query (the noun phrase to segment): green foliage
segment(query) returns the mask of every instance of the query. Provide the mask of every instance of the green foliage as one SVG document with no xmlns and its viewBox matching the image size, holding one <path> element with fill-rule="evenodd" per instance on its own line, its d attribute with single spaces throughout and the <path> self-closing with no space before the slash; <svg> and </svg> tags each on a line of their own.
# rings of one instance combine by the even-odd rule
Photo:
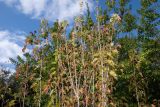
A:
<svg viewBox="0 0 160 107">
<path fill-rule="evenodd" d="M 158 0 L 141 0 L 141 5 L 137 11 L 139 13 L 138 16 L 132 13 L 133 9 L 129 7 L 130 0 L 106 0 L 106 7 L 97 6 L 96 17 L 92 17 L 88 4 L 86 2 L 87 12 L 85 16 L 81 15 L 75 18 L 73 27 L 69 34 L 67 32 L 68 22 L 66 21 L 59 22 L 58 20 L 54 22 L 52 26 L 49 25 L 47 20 L 43 19 L 41 22 L 39 30 L 30 33 L 25 41 L 24 47 L 22 50 L 24 54 L 23 58 L 17 55 L 17 59 L 10 58 L 10 60 L 16 67 L 16 72 L 9 76 L 9 72 L 2 69 L 0 79 L 0 102 L 2 107 L 6 106 L 9 107 L 15 106 L 17 107 L 21 106 L 26 107 L 53 107 L 51 106 L 59 107 L 63 106 L 70 107 L 92 106 L 99 107 L 122 107 L 126 106 L 133 107 L 151 104 L 154 99 L 160 99 L 159 86 L 160 88 L 160 38 L 158 25 L 159 13 L 153 9 L 159 9 L 154 5 L 158 3 Z M 26 53 L 27 46 L 31 47 L 31 53 Z M 112 12 L 113 14 L 109 17 Z"/>
</svg>

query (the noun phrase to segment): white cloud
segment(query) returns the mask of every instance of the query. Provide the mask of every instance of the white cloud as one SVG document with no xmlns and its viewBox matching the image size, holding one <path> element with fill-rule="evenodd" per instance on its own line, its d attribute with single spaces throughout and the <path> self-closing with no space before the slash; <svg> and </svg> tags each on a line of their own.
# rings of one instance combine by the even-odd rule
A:
<svg viewBox="0 0 160 107">
<path fill-rule="evenodd" d="M 0 2 L 3 2 L 9 6 L 15 5 L 15 3 L 19 0 L 0 0 Z"/>
<path fill-rule="evenodd" d="M 25 14 L 29 15 L 33 15 L 33 17 L 37 17 L 41 16 L 41 15 L 45 8 L 47 1 L 48 0 L 19 0 L 19 2 L 17 6 L 17 8 Z"/>
<path fill-rule="evenodd" d="M 29 15 L 33 18 L 39 19 L 41 18 L 45 18 L 51 21 L 54 21 L 55 19 L 64 20 L 64 19 L 69 20 L 73 18 L 77 15 L 80 14 L 80 2 L 81 0 L 0 0 L 2 2 L 3 2 L 8 5 L 18 9 L 21 12 L 27 15 Z M 85 2 L 88 2 L 89 5 L 92 10 L 93 4 L 93 0 L 91 3 L 91 0 L 82 0 L 83 2 L 84 5 L 82 11 L 84 13 L 86 9 Z"/>
<path fill-rule="evenodd" d="M 31 17 L 32 18 L 36 19 L 45 18 L 49 20 L 49 21 L 53 21 L 57 19 L 62 20 L 70 20 L 74 18 L 76 16 L 80 14 L 80 0 L 0 0 L 0 2 L 2 2 L 8 6 L 16 9 L 20 12 Z M 10 64 L 9 59 L 9 57 L 15 58 L 17 55 L 21 55 L 22 57 L 22 50 L 21 52 L 22 46 L 22 42 L 24 42 L 25 36 L 24 37 L 25 33 L 23 32 L 11 32 L 7 30 L 0 30 L 0 64 L 6 64 L 6 65 Z M 84 5 L 82 11 L 84 13 L 86 9 L 85 2 L 87 2 L 92 10 L 93 6 L 93 1 L 91 0 L 82 0 Z"/>
<path fill-rule="evenodd" d="M 24 37 L 25 33 L 23 32 L 11 32 L 7 30 L 0 30 L 0 64 L 9 65 L 10 63 L 9 59 L 10 57 L 12 58 L 16 58 L 18 54 L 19 55 L 22 56 L 23 53 L 22 52 L 23 43 L 25 39 L 25 35 Z"/>
</svg>

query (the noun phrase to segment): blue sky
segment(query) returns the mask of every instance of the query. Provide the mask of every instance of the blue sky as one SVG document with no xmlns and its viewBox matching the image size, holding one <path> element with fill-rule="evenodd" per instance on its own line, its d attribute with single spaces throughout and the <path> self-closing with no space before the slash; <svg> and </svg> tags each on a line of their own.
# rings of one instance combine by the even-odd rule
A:
<svg viewBox="0 0 160 107">
<path fill-rule="evenodd" d="M 0 65 L 6 65 L 4 66 L 11 68 L 9 69 L 13 69 L 13 64 L 11 67 L 11 63 L 9 61 L 9 57 L 16 58 L 17 55 L 23 56 L 21 55 L 23 54 L 21 50 L 24 43 L 25 38 L 30 31 L 33 31 L 38 29 L 39 27 L 39 23 L 41 18 L 46 18 L 51 23 L 53 23 L 56 19 L 63 20 L 67 20 L 71 23 L 70 21 L 76 16 L 80 14 L 80 8 L 79 3 L 80 1 L 87 2 L 88 2 L 92 12 L 93 11 L 94 11 L 96 7 L 93 1 L 91 0 L 0 0 Z M 136 3 L 136 0 L 132 0 L 132 7 L 136 9 L 139 5 L 137 1 Z M 85 5 L 82 10 L 84 14 L 86 9 Z M 103 1 L 103 4 L 105 0 L 100 0 L 100 5 Z"/>
<path fill-rule="evenodd" d="M 0 0 L 0 66 L 2 65 L 14 71 L 14 66 L 10 63 L 9 59 L 10 57 L 14 58 L 18 55 L 22 56 L 23 54 L 21 50 L 23 46 L 25 38 L 30 31 L 38 30 L 40 21 L 41 18 L 45 18 L 51 23 L 52 23 L 57 19 L 62 20 L 66 19 L 67 20 L 71 23 L 70 21 L 76 16 L 80 14 L 80 8 L 79 4 L 80 0 Z M 88 2 L 90 7 L 92 8 L 94 3 L 90 2 L 92 0 L 83 0 L 84 2 Z M 85 12 L 86 8 L 87 7 L 83 7 L 82 12 Z"/>
<path fill-rule="evenodd" d="M 18 11 L 13 7 L 7 6 L 5 3 L 1 2 L 0 3 L 0 29 L 6 29 L 14 31 L 16 30 L 19 31 L 27 31 L 27 32 L 37 28 L 39 24 L 39 21 L 35 19 L 31 19 L 29 16 L 25 15 L 22 13 Z"/>
</svg>

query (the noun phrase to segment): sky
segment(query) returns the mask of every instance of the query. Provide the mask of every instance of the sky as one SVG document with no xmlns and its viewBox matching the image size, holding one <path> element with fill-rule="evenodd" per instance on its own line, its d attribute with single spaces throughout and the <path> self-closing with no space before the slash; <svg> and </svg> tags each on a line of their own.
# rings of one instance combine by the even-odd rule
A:
<svg viewBox="0 0 160 107">
<path fill-rule="evenodd" d="M 80 6 L 79 4 L 80 0 L 0 0 L 0 66 L 2 66 L 13 71 L 14 71 L 14 67 L 9 60 L 9 58 L 16 58 L 18 54 L 19 55 L 21 56 L 23 55 L 22 50 L 24 43 L 25 38 L 29 32 L 36 30 L 38 30 L 41 18 L 42 19 L 43 18 L 47 19 L 50 23 L 52 23 L 57 19 L 61 20 L 60 21 L 64 20 L 64 19 L 69 21 L 69 22 L 76 16 L 80 14 Z M 83 2 L 88 2 L 91 9 L 93 7 L 93 3 L 89 1 L 92 1 L 90 0 L 83 0 Z M 84 13 L 87 7 L 83 7 L 82 12 Z"/>
<path fill-rule="evenodd" d="M 23 47 L 25 38 L 29 32 L 36 30 L 38 30 L 41 18 L 42 19 L 43 18 L 47 19 L 50 23 L 53 23 L 57 18 L 61 21 L 64 20 L 68 20 L 72 24 L 71 20 L 76 16 L 80 14 L 80 4 L 79 6 L 80 1 L 83 1 L 83 3 L 88 2 L 91 11 L 94 11 L 96 7 L 94 2 L 93 1 L 95 0 L 0 0 L 0 66 L 2 65 L 7 68 L 8 68 L 12 71 L 14 71 L 14 66 L 10 63 L 9 58 L 14 58 L 18 55 L 22 56 L 23 54 L 21 50 Z M 134 8 L 138 7 L 138 3 L 133 0 L 132 4 Z M 85 13 L 86 11 L 86 6 L 83 6 L 82 12 Z M 102 6 L 104 5 L 104 0 L 100 0 L 100 4 L 103 3 Z"/>
</svg>

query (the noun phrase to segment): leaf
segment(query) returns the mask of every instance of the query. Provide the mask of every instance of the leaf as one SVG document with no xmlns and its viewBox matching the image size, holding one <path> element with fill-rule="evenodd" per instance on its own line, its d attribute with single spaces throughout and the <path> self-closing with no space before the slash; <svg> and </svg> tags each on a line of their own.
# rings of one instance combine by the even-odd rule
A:
<svg viewBox="0 0 160 107">
<path fill-rule="evenodd" d="M 118 54 L 118 50 L 117 49 L 113 49 L 115 50 L 112 50 L 113 55 L 117 55 Z"/>
<path fill-rule="evenodd" d="M 11 100 L 9 103 L 9 107 L 11 107 L 15 105 L 15 100 Z"/>
<path fill-rule="evenodd" d="M 4 97 L 3 93 L 1 96 L 2 100 Z"/>
<path fill-rule="evenodd" d="M 94 58 L 92 62 L 93 64 L 98 61 L 98 58 Z"/>
<path fill-rule="evenodd" d="M 49 94 L 51 96 L 53 94 L 54 90 L 52 89 Z"/>
<path fill-rule="evenodd" d="M 53 107 L 53 103 L 52 100 L 50 100 L 47 105 L 47 107 Z"/>
<path fill-rule="evenodd" d="M 117 75 L 112 69 L 109 73 L 113 78 L 117 79 Z"/>
<path fill-rule="evenodd" d="M 36 87 L 38 84 L 36 82 L 32 84 L 31 87 L 32 88 Z"/>
<path fill-rule="evenodd" d="M 115 67 L 115 64 L 113 60 L 108 60 L 105 62 L 109 65 L 113 67 L 114 65 Z"/>
<path fill-rule="evenodd" d="M 36 78 L 37 81 L 40 81 L 42 79 L 40 78 Z"/>
</svg>

